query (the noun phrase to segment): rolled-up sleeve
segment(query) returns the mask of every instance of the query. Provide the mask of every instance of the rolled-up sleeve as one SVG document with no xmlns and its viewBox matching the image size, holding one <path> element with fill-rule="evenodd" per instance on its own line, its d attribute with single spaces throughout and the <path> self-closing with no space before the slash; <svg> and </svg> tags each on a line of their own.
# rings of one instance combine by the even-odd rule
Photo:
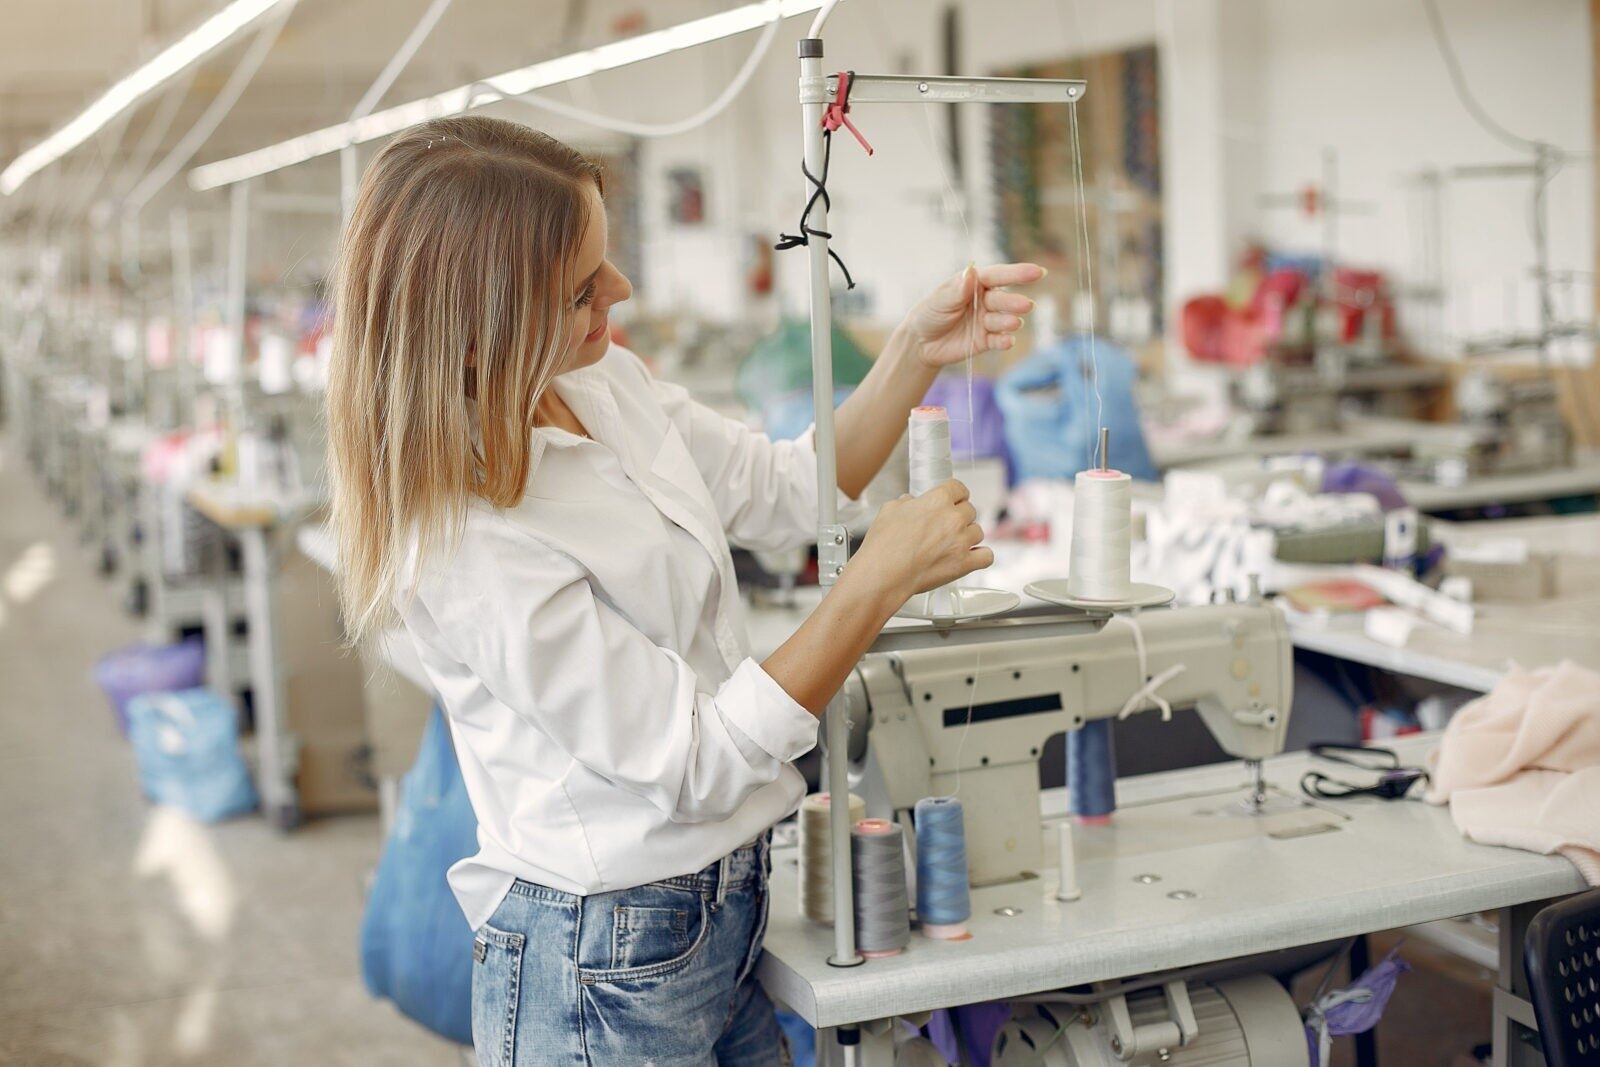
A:
<svg viewBox="0 0 1600 1067">
<path fill-rule="evenodd" d="M 794 547 L 815 539 L 817 523 L 817 473 L 812 429 L 795 441 L 776 441 L 695 401 L 683 387 L 654 379 L 653 387 L 658 400 L 682 436 L 713 501 L 730 542 L 751 550 L 777 550 Z M 849 521 L 859 506 L 841 492 L 838 499 L 841 522 Z"/>
<path fill-rule="evenodd" d="M 657 644 L 596 593 L 585 570 L 570 557 L 509 526 L 480 543 L 462 546 L 457 573 L 440 576 L 454 591 L 430 597 L 430 611 L 444 632 L 453 634 L 458 653 L 490 693 L 590 771 L 649 801 L 675 822 L 717 821 L 731 816 L 751 793 L 776 779 L 783 765 L 808 751 L 816 741 L 816 719 L 788 695 L 758 664 L 747 658 L 723 684 L 709 689 L 679 655 Z"/>
</svg>

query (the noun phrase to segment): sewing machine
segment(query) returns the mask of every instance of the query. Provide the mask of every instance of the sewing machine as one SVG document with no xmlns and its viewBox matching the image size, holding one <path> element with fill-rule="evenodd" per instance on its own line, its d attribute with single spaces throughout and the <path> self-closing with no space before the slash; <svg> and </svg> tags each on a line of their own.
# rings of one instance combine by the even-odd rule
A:
<svg viewBox="0 0 1600 1067">
<path fill-rule="evenodd" d="M 990 885 L 1027 877 L 1043 866 L 1038 760 L 1048 737 L 1117 715 L 1147 680 L 1175 670 L 1155 691 L 1175 709 L 1197 712 L 1223 749 L 1254 769 L 1248 802 L 1263 803 L 1259 761 L 1283 750 L 1291 700 L 1292 650 L 1285 622 L 1274 608 L 1258 601 L 1149 611 L 1130 621 L 1086 615 L 1017 616 L 945 630 L 930 628 L 887 631 L 858 666 L 847 686 L 851 710 L 850 757 L 870 812 L 894 812 L 909 832 L 911 807 L 922 797 L 951 794 L 959 777 L 965 811 L 969 866 L 973 885 Z M 1138 626 L 1146 652 L 1142 666 L 1134 626 Z"/>
<path fill-rule="evenodd" d="M 1302 434 L 1340 430 L 1345 409 L 1354 403 L 1367 415 L 1401 418 L 1415 418 L 1421 398 L 1447 384 L 1448 372 L 1442 367 L 1393 361 L 1372 362 L 1353 359 L 1345 348 L 1329 348 L 1318 351 L 1311 362 L 1292 362 L 1275 353 L 1241 373 L 1233 384 L 1232 395 L 1255 434 Z"/>
<path fill-rule="evenodd" d="M 1548 377 L 1509 379 L 1485 370 L 1464 375 L 1455 387 L 1459 425 L 1452 434 L 1418 447 L 1416 460 L 1427 479 L 1442 484 L 1458 484 L 1470 476 L 1518 473 L 1570 466 L 1573 459 L 1573 439 L 1561 412 L 1555 383 Z"/>
</svg>

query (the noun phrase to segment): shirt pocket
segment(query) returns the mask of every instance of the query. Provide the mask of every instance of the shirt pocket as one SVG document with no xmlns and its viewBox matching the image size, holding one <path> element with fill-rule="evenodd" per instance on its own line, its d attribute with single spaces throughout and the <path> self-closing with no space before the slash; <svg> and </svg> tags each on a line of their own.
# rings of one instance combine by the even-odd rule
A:
<svg viewBox="0 0 1600 1067">
<path fill-rule="evenodd" d="M 601 968 L 580 968 L 580 981 L 589 985 L 662 978 L 681 971 L 691 963 L 706 941 L 712 925 L 703 893 L 677 891 L 674 895 L 684 898 L 666 905 L 619 903 L 611 905 L 609 917 L 611 928 L 608 966 Z"/>
<path fill-rule="evenodd" d="M 507 932 L 485 925 L 475 934 L 472 999 L 472 1030 L 473 1042 L 481 1067 L 511 1067 L 515 1062 L 516 1032 L 525 939 L 524 934 Z"/>
</svg>

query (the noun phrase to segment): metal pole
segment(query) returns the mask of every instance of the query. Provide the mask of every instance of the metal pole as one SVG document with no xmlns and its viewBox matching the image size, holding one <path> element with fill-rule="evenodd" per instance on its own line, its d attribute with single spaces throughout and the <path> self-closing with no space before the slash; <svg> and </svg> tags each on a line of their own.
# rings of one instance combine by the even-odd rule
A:
<svg viewBox="0 0 1600 1067">
<path fill-rule="evenodd" d="M 833 398 L 830 267 L 827 240 L 815 234 L 828 228 L 826 201 L 817 199 L 809 219 L 809 300 L 817 472 L 819 581 L 825 586 L 834 584 L 848 557 L 848 537 L 837 521 L 837 477 Z M 847 698 L 837 693 L 826 708 L 824 722 L 828 788 L 833 798 L 830 808 L 835 948 L 829 963 L 840 968 L 864 963 L 856 948 L 850 851 Z M 822 70 L 822 40 L 807 37 L 799 42 L 801 103 L 806 171 L 820 179 L 823 172 L 825 147 L 821 122 L 827 102 L 827 86 Z M 814 190 L 808 182 L 804 193 L 809 200 Z"/>
<path fill-rule="evenodd" d="M 233 347 L 232 373 L 224 384 L 229 416 L 228 422 L 234 446 L 235 474 L 241 484 L 248 484 L 254 476 L 239 463 L 239 443 L 244 433 L 244 373 L 247 320 L 246 312 L 250 181 L 244 181 L 232 186 L 230 198 L 230 222 L 228 242 L 228 293 L 226 311 L 227 328 Z"/>
<path fill-rule="evenodd" d="M 195 386 L 193 341 L 193 293 L 191 236 L 187 211 L 181 204 L 170 211 L 169 224 L 172 254 L 172 290 L 175 336 L 173 345 L 174 381 L 177 394 L 171 407 L 178 426 L 192 423 Z"/>
</svg>

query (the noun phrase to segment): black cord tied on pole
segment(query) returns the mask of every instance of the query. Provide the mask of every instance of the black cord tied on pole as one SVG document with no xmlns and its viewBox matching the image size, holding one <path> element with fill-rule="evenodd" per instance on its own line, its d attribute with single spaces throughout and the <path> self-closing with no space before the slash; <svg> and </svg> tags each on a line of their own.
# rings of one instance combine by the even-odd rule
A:
<svg viewBox="0 0 1600 1067">
<path fill-rule="evenodd" d="M 822 120 L 823 130 L 823 156 L 821 177 L 813 175 L 802 160 L 801 170 L 813 189 L 800 216 L 797 234 L 780 233 L 780 241 L 773 247 L 780 251 L 808 245 L 812 236 L 831 241 L 834 234 L 810 226 L 809 219 L 816 203 L 820 200 L 826 210 L 831 211 L 831 199 L 826 189 L 831 158 L 831 142 L 834 131 L 842 126 L 849 129 L 869 155 L 874 154 L 871 146 L 848 118 L 850 85 L 854 75 L 853 71 L 838 74 L 834 102 L 827 107 Z M 855 282 L 842 258 L 830 246 L 828 255 L 839 267 L 845 278 L 848 290 L 855 288 Z"/>
</svg>

